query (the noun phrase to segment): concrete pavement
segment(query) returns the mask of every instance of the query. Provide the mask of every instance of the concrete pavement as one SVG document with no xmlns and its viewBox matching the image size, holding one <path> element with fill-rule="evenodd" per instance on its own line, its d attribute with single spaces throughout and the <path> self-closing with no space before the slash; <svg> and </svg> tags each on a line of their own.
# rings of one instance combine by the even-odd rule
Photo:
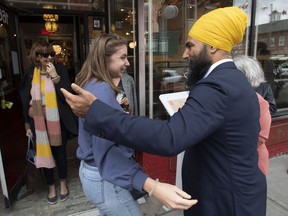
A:
<svg viewBox="0 0 288 216">
<path fill-rule="evenodd" d="M 267 196 L 267 212 L 266 216 L 288 216 L 288 175 L 287 171 L 288 167 L 288 154 L 283 154 L 270 159 L 270 166 L 269 173 L 267 177 L 267 187 L 268 191 Z M 145 197 L 145 199 L 139 200 L 144 216 L 183 216 L 183 212 L 176 210 L 166 211 L 161 204 L 155 198 L 151 197 Z M 78 212 L 77 216 L 92 216 L 99 215 L 99 211 L 95 209 L 79 214 Z M 257 213 L 254 214 L 257 215 Z"/>
<path fill-rule="evenodd" d="M 288 175 L 287 171 L 288 167 L 288 154 L 282 154 L 284 155 L 277 156 L 270 159 L 270 166 L 269 173 L 267 177 L 267 184 L 268 188 L 267 199 L 267 216 L 288 216 Z"/>
</svg>

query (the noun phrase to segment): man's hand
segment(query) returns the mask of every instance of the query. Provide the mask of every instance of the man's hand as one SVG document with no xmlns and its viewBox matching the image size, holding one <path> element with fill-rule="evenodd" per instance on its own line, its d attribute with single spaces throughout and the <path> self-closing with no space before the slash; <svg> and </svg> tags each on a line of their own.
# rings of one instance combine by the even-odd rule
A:
<svg viewBox="0 0 288 216">
<path fill-rule="evenodd" d="M 77 85 L 73 83 L 71 86 L 72 88 L 78 95 L 74 95 L 62 88 L 61 89 L 62 93 L 64 94 L 66 101 L 69 105 L 76 116 L 81 117 L 85 117 L 86 113 L 87 115 L 88 110 L 91 105 L 97 98 L 91 93 L 82 89 L 82 88 Z"/>
</svg>

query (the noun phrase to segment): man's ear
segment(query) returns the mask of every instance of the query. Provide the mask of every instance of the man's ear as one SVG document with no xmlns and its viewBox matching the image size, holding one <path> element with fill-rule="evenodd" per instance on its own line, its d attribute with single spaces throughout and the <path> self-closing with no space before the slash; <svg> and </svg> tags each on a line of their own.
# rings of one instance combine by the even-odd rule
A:
<svg viewBox="0 0 288 216">
<path fill-rule="evenodd" d="M 213 46 L 209 46 L 210 50 L 210 53 L 213 54 L 218 50 L 217 48 Z"/>
</svg>

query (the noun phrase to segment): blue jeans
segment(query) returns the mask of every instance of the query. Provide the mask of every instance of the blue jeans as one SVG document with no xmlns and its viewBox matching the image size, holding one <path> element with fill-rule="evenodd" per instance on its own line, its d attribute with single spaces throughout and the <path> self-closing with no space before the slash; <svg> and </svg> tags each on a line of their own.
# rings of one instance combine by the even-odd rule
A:
<svg viewBox="0 0 288 216">
<path fill-rule="evenodd" d="M 99 211 L 102 216 L 143 216 L 138 202 L 134 200 L 129 191 L 120 187 L 103 180 L 99 173 L 98 168 L 91 166 L 87 164 L 83 161 L 81 161 L 79 172 L 80 179 L 82 184 L 82 188 L 85 194 L 89 201 L 96 205 Z"/>
</svg>

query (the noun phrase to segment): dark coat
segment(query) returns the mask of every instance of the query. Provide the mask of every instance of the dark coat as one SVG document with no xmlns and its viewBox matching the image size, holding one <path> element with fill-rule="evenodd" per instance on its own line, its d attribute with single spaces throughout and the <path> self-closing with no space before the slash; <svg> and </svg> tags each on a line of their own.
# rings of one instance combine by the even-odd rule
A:
<svg viewBox="0 0 288 216">
<path fill-rule="evenodd" d="M 258 160 L 257 147 L 260 128 L 259 121 L 259 105 L 255 90 L 251 86 L 242 72 L 238 70 L 233 62 L 227 62 L 217 66 L 209 76 L 198 81 L 190 90 L 188 98 L 184 106 L 167 121 L 154 120 L 144 117 L 138 117 L 126 115 L 111 108 L 99 100 L 95 101 L 90 108 L 85 120 L 85 129 L 89 132 L 129 147 L 145 152 L 167 156 L 175 155 L 185 150 L 185 155 L 183 160 L 182 171 L 183 190 L 199 201 L 195 206 L 184 212 L 186 216 L 255 216 L 266 216 L 266 195 L 267 191 L 266 178 L 258 167 Z"/>
<path fill-rule="evenodd" d="M 269 84 L 267 83 L 261 83 L 256 89 L 255 87 L 256 92 L 260 94 L 269 104 L 269 108 L 270 112 L 271 115 L 275 114 L 277 110 L 277 107 L 273 92 Z"/>
<path fill-rule="evenodd" d="M 61 123 L 61 127 L 64 126 L 71 135 L 78 135 L 78 119 L 73 113 L 70 107 L 66 102 L 63 94 L 59 88 L 64 88 L 70 92 L 73 92 L 70 81 L 67 71 L 63 65 L 59 64 L 55 64 L 55 66 L 57 73 L 61 78 L 60 82 L 54 85 L 55 86 L 57 102 L 59 113 Z M 22 103 L 23 110 L 24 122 L 30 124 L 32 130 L 34 130 L 34 123 L 33 119 L 29 117 L 28 113 L 30 105 L 29 104 L 31 100 L 31 95 L 30 93 L 33 75 L 34 67 L 30 67 L 24 74 L 19 92 Z"/>
</svg>

